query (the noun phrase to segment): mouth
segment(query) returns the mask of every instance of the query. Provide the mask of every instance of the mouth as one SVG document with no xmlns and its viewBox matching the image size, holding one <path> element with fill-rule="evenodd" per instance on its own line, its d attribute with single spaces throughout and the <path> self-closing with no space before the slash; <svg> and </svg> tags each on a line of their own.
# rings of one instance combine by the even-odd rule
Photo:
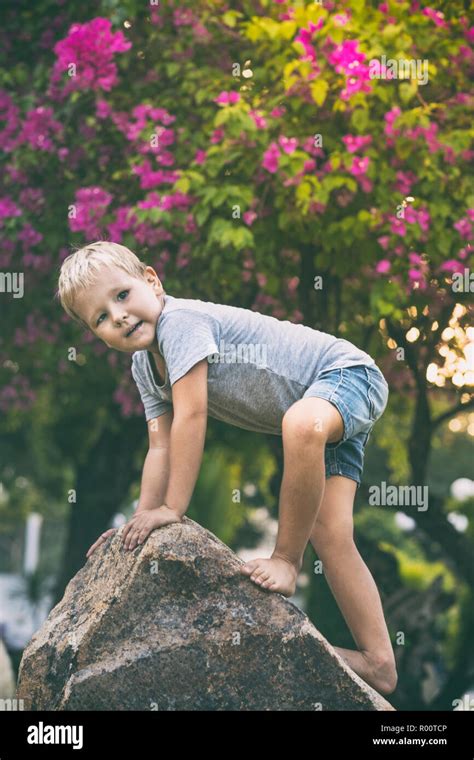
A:
<svg viewBox="0 0 474 760">
<path fill-rule="evenodd" d="M 143 323 L 143 319 L 142 321 L 140 321 L 135 325 L 126 333 L 126 337 L 128 337 L 133 334 L 136 330 L 140 328 Z"/>
</svg>

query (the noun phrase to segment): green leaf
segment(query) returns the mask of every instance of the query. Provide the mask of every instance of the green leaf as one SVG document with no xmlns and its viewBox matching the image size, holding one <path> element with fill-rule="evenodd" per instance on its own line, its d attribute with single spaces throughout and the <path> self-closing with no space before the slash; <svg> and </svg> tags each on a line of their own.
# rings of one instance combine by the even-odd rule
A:
<svg viewBox="0 0 474 760">
<path fill-rule="evenodd" d="M 224 106 L 217 113 L 214 119 L 214 125 L 218 127 L 227 122 L 233 113 L 228 109 L 228 108 Z"/>
<path fill-rule="evenodd" d="M 157 208 L 153 208 L 149 210 L 149 216 L 152 222 L 157 223 L 161 222 L 166 215 L 168 213 L 161 209 Z"/>
<path fill-rule="evenodd" d="M 399 86 L 399 90 L 400 98 L 403 103 L 408 103 L 416 94 L 418 90 L 418 84 L 415 78 L 410 83 L 406 82 L 402 82 Z"/>
<path fill-rule="evenodd" d="M 382 36 L 385 40 L 389 41 L 394 39 L 399 36 L 403 29 L 402 24 L 396 25 L 391 24 L 387 24 L 382 31 Z"/>
<path fill-rule="evenodd" d="M 324 79 L 320 79 L 311 83 L 310 88 L 313 99 L 318 106 L 322 106 L 326 98 L 329 87 L 329 83 Z"/>
<path fill-rule="evenodd" d="M 179 71 L 180 67 L 179 63 L 174 62 L 170 62 L 165 65 L 167 75 L 171 78 Z"/>
<path fill-rule="evenodd" d="M 221 18 L 223 23 L 227 26 L 234 28 L 239 17 L 242 17 L 243 15 L 241 12 L 233 10 L 225 12 Z"/>
<path fill-rule="evenodd" d="M 367 109 L 359 108 L 354 111 L 351 117 L 351 123 L 354 128 L 360 133 L 365 132 L 369 123 L 369 113 Z"/>
<path fill-rule="evenodd" d="M 445 230 L 441 230 L 436 237 L 435 245 L 439 250 L 445 256 L 449 254 L 451 250 L 451 245 L 452 237 L 451 233 L 450 233 Z"/>
<path fill-rule="evenodd" d="M 210 209 L 207 207 L 202 207 L 197 210 L 194 210 L 194 216 L 198 226 L 202 227 L 207 220 L 210 214 Z"/>
</svg>

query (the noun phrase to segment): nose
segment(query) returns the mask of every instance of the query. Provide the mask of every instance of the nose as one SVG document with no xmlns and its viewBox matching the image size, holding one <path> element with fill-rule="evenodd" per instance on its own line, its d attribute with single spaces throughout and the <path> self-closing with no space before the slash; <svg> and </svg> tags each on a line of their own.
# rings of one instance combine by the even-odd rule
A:
<svg viewBox="0 0 474 760">
<path fill-rule="evenodd" d="M 112 313 L 112 317 L 114 324 L 120 327 L 122 326 L 122 322 L 127 318 L 127 313 L 122 309 L 121 309 L 119 305 L 116 310 Z"/>
</svg>

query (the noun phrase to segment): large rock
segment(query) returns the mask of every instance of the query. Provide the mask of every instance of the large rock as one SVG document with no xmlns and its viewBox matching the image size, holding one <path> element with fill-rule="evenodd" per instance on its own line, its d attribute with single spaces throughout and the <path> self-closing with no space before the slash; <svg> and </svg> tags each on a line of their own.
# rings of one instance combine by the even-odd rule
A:
<svg viewBox="0 0 474 760">
<path fill-rule="evenodd" d="M 122 528 L 94 553 L 68 585 L 63 598 L 25 649 L 20 667 L 17 697 L 24 699 L 27 710 L 394 710 L 389 703 L 351 671 L 306 616 L 283 596 L 263 590 L 238 571 L 242 561 L 214 535 L 186 517 L 183 522 L 154 530 L 143 545 L 132 552 L 124 550 L 121 538 Z"/>
</svg>

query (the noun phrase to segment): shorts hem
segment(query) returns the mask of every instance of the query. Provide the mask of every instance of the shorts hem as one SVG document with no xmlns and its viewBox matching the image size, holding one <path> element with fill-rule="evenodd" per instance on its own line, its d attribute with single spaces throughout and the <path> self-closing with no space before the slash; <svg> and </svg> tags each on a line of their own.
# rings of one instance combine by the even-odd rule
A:
<svg viewBox="0 0 474 760">
<path fill-rule="evenodd" d="M 329 469 L 326 469 L 326 480 L 335 475 L 339 475 L 354 480 L 357 484 L 357 488 L 359 488 L 361 484 L 361 477 L 359 472 L 356 468 L 346 464 L 336 465 L 338 464 L 331 464 Z"/>
<path fill-rule="evenodd" d="M 314 397 L 321 398 L 328 401 L 336 407 L 342 417 L 344 425 L 344 431 L 342 439 L 336 443 L 338 445 L 344 442 L 351 437 L 353 430 L 353 425 L 351 416 L 347 407 L 340 397 L 334 398 L 334 395 L 337 389 L 337 385 L 335 389 L 330 392 L 320 391 L 316 388 L 314 389 L 314 393 L 305 393 L 304 398 Z"/>
</svg>

